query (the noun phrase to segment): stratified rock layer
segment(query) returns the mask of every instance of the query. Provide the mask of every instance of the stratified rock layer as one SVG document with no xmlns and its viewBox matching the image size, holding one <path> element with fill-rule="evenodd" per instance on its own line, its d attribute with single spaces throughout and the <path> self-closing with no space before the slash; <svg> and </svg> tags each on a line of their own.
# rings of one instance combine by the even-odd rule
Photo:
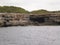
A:
<svg viewBox="0 0 60 45">
<path fill-rule="evenodd" d="M 40 25 L 38 26 L 43 25 L 60 25 L 60 14 L 55 14 L 57 13 L 51 14 L 26 14 L 14 13 L 0 13 L 0 27 L 3 26 L 21 26 L 34 25 Z"/>
</svg>

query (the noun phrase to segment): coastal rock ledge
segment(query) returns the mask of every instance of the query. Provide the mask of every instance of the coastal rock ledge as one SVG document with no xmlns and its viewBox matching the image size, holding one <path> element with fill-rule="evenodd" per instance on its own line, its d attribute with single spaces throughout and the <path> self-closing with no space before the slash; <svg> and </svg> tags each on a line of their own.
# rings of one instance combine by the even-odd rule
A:
<svg viewBox="0 0 60 45">
<path fill-rule="evenodd" d="M 10 26 L 21 26 L 34 25 L 39 25 L 37 26 L 44 25 L 60 25 L 60 14 L 52 13 L 54 14 L 27 14 L 15 13 L 0 13 L 0 27 L 1 27 L 5 26 L 3 27 Z"/>
</svg>

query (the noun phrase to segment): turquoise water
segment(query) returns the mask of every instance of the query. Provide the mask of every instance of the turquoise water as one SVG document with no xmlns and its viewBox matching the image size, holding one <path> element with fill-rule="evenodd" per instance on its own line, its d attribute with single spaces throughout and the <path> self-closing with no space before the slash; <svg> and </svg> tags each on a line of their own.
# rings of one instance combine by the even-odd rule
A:
<svg viewBox="0 0 60 45">
<path fill-rule="evenodd" d="M 60 45 L 60 26 L 24 26 L 26 27 L 22 26 L 24 27 L 18 26 L 16 27 L 6 27 L 0 28 L 0 45 Z"/>
</svg>

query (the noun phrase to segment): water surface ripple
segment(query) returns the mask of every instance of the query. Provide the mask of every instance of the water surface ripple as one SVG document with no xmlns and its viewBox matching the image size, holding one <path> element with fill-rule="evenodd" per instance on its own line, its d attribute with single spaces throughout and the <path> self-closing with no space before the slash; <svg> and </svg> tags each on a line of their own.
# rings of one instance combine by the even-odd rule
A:
<svg viewBox="0 0 60 45">
<path fill-rule="evenodd" d="M 60 26 L 19 26 L 15 27 L 6 27 L 0 28 L 0 45 L 60 45 Z"/>
</svg>

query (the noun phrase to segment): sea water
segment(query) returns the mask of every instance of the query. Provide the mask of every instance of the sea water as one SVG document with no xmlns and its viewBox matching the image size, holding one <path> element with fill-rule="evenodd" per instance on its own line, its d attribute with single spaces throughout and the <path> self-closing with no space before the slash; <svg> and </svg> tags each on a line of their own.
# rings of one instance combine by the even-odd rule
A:
<svg viewBox="0 0 60 45">
<path fill-rule="evenodd" d="M 60 45 L 60 26 L 18 26 L 14 27 L 1 27 L 0 30 L 0 45 Z"/>
</svg>

